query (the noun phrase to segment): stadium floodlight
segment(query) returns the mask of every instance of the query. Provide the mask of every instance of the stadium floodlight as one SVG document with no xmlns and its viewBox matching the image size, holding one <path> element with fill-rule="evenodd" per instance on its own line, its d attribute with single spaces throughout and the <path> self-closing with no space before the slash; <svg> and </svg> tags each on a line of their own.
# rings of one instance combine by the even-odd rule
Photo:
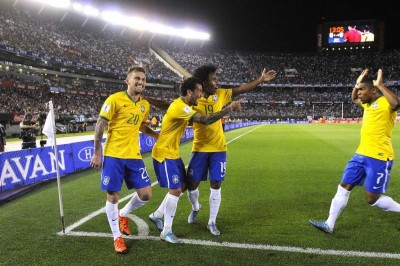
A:
<svg viewBox="0 0 400 266">
<path fill-rule="evenodd" d="M 73 10 L 77 11 L 78 12 L 83 12 L 84 8 L 83 5 L 82 5 L 79 3 L 74 2 L 72 5 Z"/>
<path fill-rule="evenodd" d="M 188 39 L 192 39 L 209 40 L 210 38 L 210 34 L 203 32 L 195 31 L 191 29 L 185 28 L 187 29 L 178 30 L 179 35 L 184 38 Z"/>
<path fill-rule="evenodd" d="M 31 0 L 37 2 L 38 2 L 49 5 L 54 7 L 61 8 L 69 8 L 71 4 L 71 1 L 69 0 Z"/>
<path fill-rule="evenodd" d="M 88 16 L 97 17 L 99 14 L 100 13 L 99 10 L 89 5 L 86 5 L 83 10 L 83 13 Z"/>
<path fill-rule="evenodd" d="M 210 37 L 208 33 L 200 32 L 185 28 L 186 29 L 179 29 L 168 26 L 158 23 L 150 23 L 148 28 L 147 30 L 151 32 L 160 34 L 176 36 L 181 37 L 187 39 L 209 40 Z"/>
<path fill-rule="evenodd" d="M 76 12 L 86 15 L 86 19 L 82 26 L 85 25 L 89 18 L 87 17 L 97 17 L 100 15 L 102 19 L 111 24 L 118 25 L 141 31 L 147 31 L 153 33 L 180 37 L 186 39 L 210 40 L 210 34 L 205 32 L 196 31 L 188 28 L 177 28 L 166 25 L 160 23 L 147 21 L 141 18 L 133 16 L 126 16 L 115 10 L 105 10 L 101 12 L 96 8 L 90 5 L 85 5 L 75 1 L 71 3 L 71 0 L 29 0 L 34 1 L 60 8 L 67 8 Z"/>
<path fill-rule="evenodd" d="M 125 26 L 127 24 L 126 19 L 127 18 L 120 13 L 116 11 L 104 11 L 101 13 L 101 17 L 106 21 L 112 24 L 119 25 L 123 25 Z"/>
</svg>

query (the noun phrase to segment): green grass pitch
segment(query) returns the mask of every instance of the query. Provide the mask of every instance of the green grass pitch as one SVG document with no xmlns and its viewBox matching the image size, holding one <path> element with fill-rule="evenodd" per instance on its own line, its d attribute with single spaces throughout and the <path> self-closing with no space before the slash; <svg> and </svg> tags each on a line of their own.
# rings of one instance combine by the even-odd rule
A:
<svg viewBox="0 0 400 266">
<path fill-rule="evenodd" d="M 188 243 L 182 246 L 175 246 L 158 240 L 159 233 L 147 219 L 148 214 L 156 209 L 167 192 L 155 185 L 153 189 L 153 198 L 143 207 L 132 213 L 148 225 L 149 237 L 134 237 L 139 233 L 134 221 L 130 223 L 134 236 L 125 239 L 130 253 L 116 256 L 105 212 L 94 216 L 82 224 L 82 219 L 105 206 L 105 192 L 99 190 L 99 172 L 91 169 L 62 178 L 62 189 L 66 227 L 79 222 L 78 226 L 65 235 L 60 235 L 61 226 L 56 182 L 51 182 L 22 197 L 0 206 L 0 265 L 400 265 L 400 214 L 387 212 L 367 205 L 363 187 L 356 187 L 351 194 L 349 202 L 336 223 L 335 232 L 331 235 L 325 234 L 308 225 L 308 219 L 327 219 L 331 199 L 335 193 L 345 165 L 354 153 L 358 145 L 361 124 L 283 125 L 255 126 L 226 132 L 228 144 L 228 158 L 226 179 L 222 185 L 222 202 L 217 222 L 222 235 L 215 237 L 207 231 L 209 186 L 208 182 L 202 182 L 200 189 L 200 201 L 203 207 L 199 215 L 197 224 L 186 224 L 190 208 L 186 194 L 181 197 L 173 226 L 174 233 Z M 395 158 L 387 195 L 400 202 L 400 170 Z M 190 156 L 191 142 L 181 144 L 181 156 L 187 165 Z M 146 153 L 143 158 L 153 182 L 156 180 L 152 167 L 151 155 Z M 399 128 L 396 124 L 393 139 L 396 154 L 400 156 Z M 133 193 L 124 188 L 121 194 L 121 198 Z M 121 208 L 127 201 L 120 203 Z"/>
</svg>

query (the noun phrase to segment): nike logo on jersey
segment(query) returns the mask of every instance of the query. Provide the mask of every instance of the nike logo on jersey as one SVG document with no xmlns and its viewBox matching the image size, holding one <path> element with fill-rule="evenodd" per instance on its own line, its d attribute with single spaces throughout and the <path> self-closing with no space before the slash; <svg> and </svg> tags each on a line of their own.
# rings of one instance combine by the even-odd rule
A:
<svg viewBox="0 0 400 266">
<path fill-rule="evenodd" d="M 119 219 L 117 217 L 116 219 L 112 219 L 112 221 L 115 221 Z"/>
<path fill-rule="evenodd" d="M 125 107 L 126 107 L 130 106 L 127 104 L 122 105 Z"/>
</svg>

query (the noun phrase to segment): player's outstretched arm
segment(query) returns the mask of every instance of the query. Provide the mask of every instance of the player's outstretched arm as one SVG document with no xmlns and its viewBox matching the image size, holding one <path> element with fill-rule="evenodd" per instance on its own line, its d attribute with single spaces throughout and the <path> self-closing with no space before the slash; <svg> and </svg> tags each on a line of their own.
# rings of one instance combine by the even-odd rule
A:
<svg viewBox="0 0 400 266">
<path fill-rule="evenodd" d="M 191 121 L 199 123 L 206 125 L 209 125 L 214 123 L 219 120 L 224 116 L 230 113 L 230 112 L 240 110 L 241 106 L 241 102 L 245 99 L 239 99 L 241 100 L 234 101 L 220 111 L 209 115 L 205 115 L 198 113 L 196 113 L 193 117 Z"/>
<path fill-rule="evenodd" d="M 383 74 L 382 69 L 379 69 L 378 71 L 376 80 L 373 81 L 373 85 L 377 87 L 388 101 L 390 105 L 392 110 L 398 110 L 400 107 L 400 97 L 394 93 L 391 89 L 387 88 L 383 83 Z"/>
<path fill-rule="evenodd" d="M 237 87 L 232 89 L 233 92 L 233 96 L 235 96 L 245 92 L 249 91 L 253 89 L 260 84 L 264 82 L 267 82 L 274 79 L 276 76 L 277 72 L 274 70 L 265 71 L 267 70 L 264 68 L 260 77 L 248 83 L 241 85 L 243 86 Z"/>
</svg>

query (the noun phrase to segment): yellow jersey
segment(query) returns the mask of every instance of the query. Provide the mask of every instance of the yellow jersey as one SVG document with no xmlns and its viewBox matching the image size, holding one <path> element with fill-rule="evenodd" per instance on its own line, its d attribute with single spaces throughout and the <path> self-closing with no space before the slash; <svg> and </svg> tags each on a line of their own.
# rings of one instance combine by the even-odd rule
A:
<svg viewBox="0 0 400 266">
<path fill-rule="evenodd" d="M 108 121 L 108 131 L 103 153 L 106 156 L 125 159 L 141 159 L 142 157 L 140 152 L 139 137 L 139 129 L 143 121 L 147 120 L 149 115 L 150 109 L 149 103 L 141 98 L 136 102 L 128 95 L 126 91 L 124 92 L 118 92 L 109 96 L 104 103 L 100 112 L 100 117 Z"/>
<path fill-rule="evenodd" d="M 162 122 L 161 129 L 158 139 L 155 144 L 152 151 L 152 157 L 159 162 L 163 162 L 165 158 L 166 159 L 176 159 L 180 158 L 179 147 L 181 137 L 182 137 L 189 122 L 197 112 L 185 103 L 182 98 L 177 98 L 172 102 L 163 118 Z"/>
<path fill-rule="evenodd" d="M 226 141 L 221 121 L 219 120 L 212 124 L 207 126 L 196 122 L 193 123 L 194 137 L 192 149 L 193 152 L 220 152 L 227 151 Z M 232 101 L 232 89 L 223 89 L 219 88 L 214 95 L 211 95 L 207 98 L 201 97 L 198 101 L 198 105 L 193 107 L 194 110 L 202 114 L 209 115 L 221 111 L 223 107 Z"/>
<path fill-rule="evenodd" d="M 391 141 L 395 118 L 396 118 L 397 112 L 391 109 L 390 104 L 383 95 L 374 102 L 370 104 L 364 104 L 360 105 L 364 108 L 363 123 L 361 130 L 361 137 L 359 146 L 356 153 L 362 155 L 385 161 L 394 159 L 394 152 Z"/>
</svg>

